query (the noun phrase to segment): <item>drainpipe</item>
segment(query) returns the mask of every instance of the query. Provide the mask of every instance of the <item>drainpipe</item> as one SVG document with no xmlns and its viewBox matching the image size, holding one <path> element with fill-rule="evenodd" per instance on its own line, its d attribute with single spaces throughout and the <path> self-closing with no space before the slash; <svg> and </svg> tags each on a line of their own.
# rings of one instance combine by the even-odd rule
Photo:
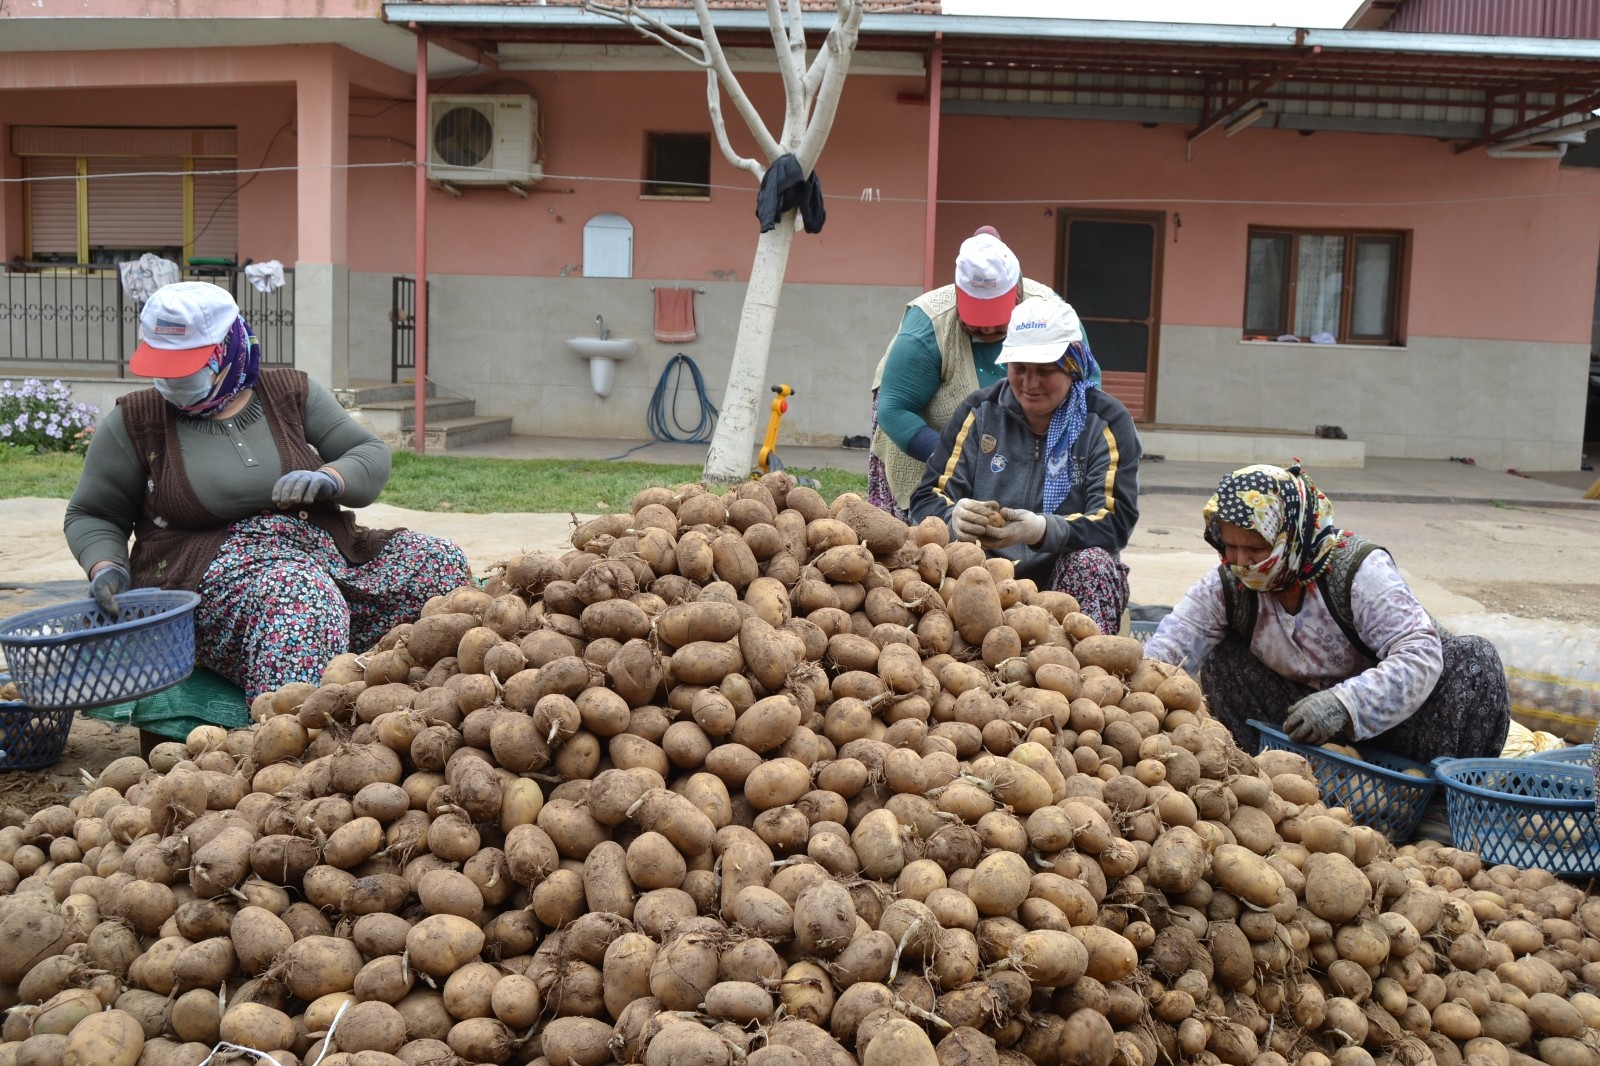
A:
<svg viewBox="0 0 1600 1066">
<path fill-rule="evenodd" d="M 929 291 L 935 287 L 934 243 L 936 226 L 941 107 L 942 61 L 942 32 L 936 32 L 928 58 L 927 91 L 929 110 L 928 149 L 928 166 L 925 221 L 923 291 Z"/>
<path fill-rule="evenodd" d="M 415 171 L 415 219 L 414 358 L 414 449 L 417 455 L 425 455 L 427 348 L 428 340 L 427 321 L 426 227 L 427 159 L 429 141 L 428 74 L 427 36 L 412 22 L 411 27 L 417 36 L 415 141 L 418 156 Z"/>
</svg>

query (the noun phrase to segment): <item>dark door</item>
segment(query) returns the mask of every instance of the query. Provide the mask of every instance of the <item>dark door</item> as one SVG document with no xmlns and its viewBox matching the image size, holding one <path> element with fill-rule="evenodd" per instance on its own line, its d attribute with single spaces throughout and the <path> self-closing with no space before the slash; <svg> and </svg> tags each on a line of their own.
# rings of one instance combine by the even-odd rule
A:
<svg viewBox="0 0 1600 1066">
<path fill-rule="evenodd" d="M 1158 336 L 1157 307 L 1164 216 L 1155 213 L 1060 212 L 1059 259 L 1057 289 L 1078 313 L 1103 376 L 1103 389 L 1123 402 L 1137 422 L 1154 421 L 1154 389 Z"/>
</svg>

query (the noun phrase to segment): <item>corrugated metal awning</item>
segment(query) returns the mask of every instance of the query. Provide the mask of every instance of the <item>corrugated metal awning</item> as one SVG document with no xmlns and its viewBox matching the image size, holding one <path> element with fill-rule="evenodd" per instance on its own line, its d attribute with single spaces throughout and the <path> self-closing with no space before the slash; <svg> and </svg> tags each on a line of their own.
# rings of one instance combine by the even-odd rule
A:
<svg viewBox="0 0 1600 1066">
<path fill-rule="evenodd" d="M 1600 103 L 1600 41 L 1344 30 L 868 12 L 862 21 L 859 51 L 928 52 L 939 38 L 945 110 L 1188 123 L 1193 137 L 1267 107 L 1257 119 L 1263 126 L 1416 134 L 1457 139 L 1465 149 L 1548 131 L 1551 138 L 1571 139 L 1559 127 L 1583 122 Z M 458 3 L 389 3 L 385 19 L 493 56 L 500 44 L 551 45 L 639 40 L 636 31 L 573 6 Z M 771 47 L 764 12 L 721 9 L 713 13 L 719 36 L 727 47 Z M 668 24 L 692 29 L 695 17 L 689 10 L 656 10 Z M 825 13 L 807 13 L 806 26 L 821 34 L 833 21 Z"/>
</svg>

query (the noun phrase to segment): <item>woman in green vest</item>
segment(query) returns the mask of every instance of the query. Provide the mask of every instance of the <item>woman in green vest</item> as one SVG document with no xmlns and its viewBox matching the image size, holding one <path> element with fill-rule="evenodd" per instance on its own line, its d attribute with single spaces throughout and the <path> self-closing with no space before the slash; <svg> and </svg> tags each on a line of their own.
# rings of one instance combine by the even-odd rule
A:
<svg viewBox="0 0 1600 1066">
<path fill-rule="evenodd" d="M 1334 524 L 1332 506 L 1299 467 L 1253 465 L 1224 476 L 1203 510 L 1206 539 L 1221 555 L 1221 563 L 1194 585 L 1145 645 L 1146 656 L 1197 671 L 1211 714 L 1228 726 L 1242 749 L 1257 752 L 1260 735 L 1245 723 L 1251 718 L 1278 726 L 1296 741 L 1316 746 L 1332 740 L 1365 742 L 1421 763 L 1437 757 L 1494 757 L 1501 751 L 1510 722 L 1509 693 L 1501 662 L 1491 642 L 1477 636 L 1451 636 L 1433 623 L 1386 550 Z"/>
<path fill-rule="evenodd" d="M 153 388 L 126 394 L 96 430 L 64 522 L 69 545 L 91 580 L 90 592 L 106 615 L 117 617 L 116 596 L 131 586 L 191 590 L 202 596 L 195 615 L 197 661 L 241 688 L 249 699 L 293 681 L 317 682 L 331 658 L 348 650 L 366 651 L 398 623 L 415 620 L 428 599 L 471 581 L 464 553 L 449 541 L 406 530 L 372 530 L 357 526 L 346 506 L 362 507 L 376 500 L 390 473 L 389 448 L 347 414 L 330 392 L 297 370 L 261 368 L 260 345 L 228 291 L 205 282 L 181 282 L 157 289 L 140 313 L 140 343 L 129 364 L 133 373 L 153 379 Z"/>
<path fill-rule="evenodd" d="M 924 476 L 926 459 L 938 448 L 941 432 L 957 405 L 971 393 L 1006 380 L 1006 369 L 997 363 L 1013 308 L 1025 297 L 1055 295 L 1047 286 L 1023 277 L 1017 258 L 990 227 L 982 227 L 962 245 L 956 262 L 955 283 L 925 293 L 908 304 L 899 329 L 878 366 L 873 380 L 872 445 L 868 465 L 868 501 L 903 519 L 908 515 L 912 495 Z"/>
</svg>

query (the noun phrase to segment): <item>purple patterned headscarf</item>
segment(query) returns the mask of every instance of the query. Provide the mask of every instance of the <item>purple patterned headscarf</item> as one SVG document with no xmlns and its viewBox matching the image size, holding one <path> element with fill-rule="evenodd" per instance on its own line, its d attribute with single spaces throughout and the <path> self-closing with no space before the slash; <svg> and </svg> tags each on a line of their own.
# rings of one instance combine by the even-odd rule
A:
<svg viewBox="0 0 1600 1066">
<path fill-rule="evenodd" d="M 225 407 L 246 389 L 253 387 L 259 378 L 260 364 L 260 343 L 241 315 L 235 319 L 227 335 L 212 354 L 209 365 L 213 370 L 221 373 L 210 395 L 198 404 L 182 408 L 182 413 L 191 417 L 205 417 Z"/>
</svg>

